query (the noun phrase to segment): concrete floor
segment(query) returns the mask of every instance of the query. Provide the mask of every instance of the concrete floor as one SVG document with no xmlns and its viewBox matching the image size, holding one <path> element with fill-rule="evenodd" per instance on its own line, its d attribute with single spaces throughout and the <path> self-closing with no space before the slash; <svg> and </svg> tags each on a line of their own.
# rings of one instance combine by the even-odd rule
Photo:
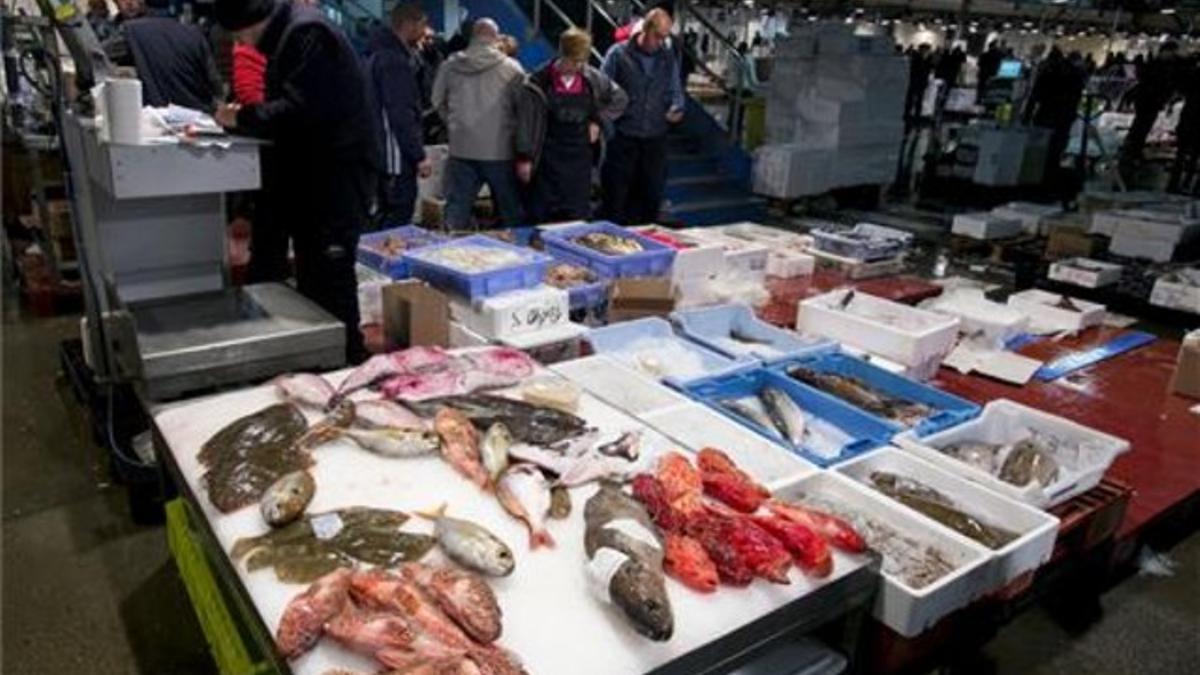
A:
<svg viewBox="0 0 1200 675">
<path fill-rule="evenodd" d="M 207 648 L 168 551 L 163 528 L 139 526 L 131 523 L 124 489 L 108 482 L 102 454 L 94 447 L 73 399 L 57 379 L 57 341 L 77 331 L 77 318 L 41 319 L 23 318 L 7 295 L 3 328 L 3 655 L 0 671 L 25 674 L 85 672 L 94 675 L 125 673 L 181 674 L 214 672 Z M 1200 657 L 1200 536 L 1195 533 L 1170 552 L 1180 565 L 1173 578 L 1132 577 L 1103 596 L 1101 617 L 1085 627 L 1065 627 L 1049 611 L 1037 607 L 1021 616 L 984 649 L 969 671 L 983 674 L 1134 673 L 1145 675 L 1196 672 Z"/>
</svg>

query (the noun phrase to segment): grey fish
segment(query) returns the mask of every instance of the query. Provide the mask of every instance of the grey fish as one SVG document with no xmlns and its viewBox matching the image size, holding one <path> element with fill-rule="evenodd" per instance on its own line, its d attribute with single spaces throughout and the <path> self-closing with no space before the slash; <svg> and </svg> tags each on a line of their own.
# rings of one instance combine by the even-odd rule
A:
<svg viewBox="0 0 1200 675">
<path fill-rule="evenodd" d="M 202 478 L 212 504 L 223 513 L 231 512 L 259 501 L 266 489 L 280 477 L 290 472 L 307 468 L 313 464 L 312 456 L 298 443 L 308 430 L 307 421 L 298 408 L 291 404 L 277 404 L 231 422 L 203 444 L 196 458 L 206 468 Z"/>
<path fill-rule="evenodd" d="M 750 398 L 728 399 L 719 401 L 719 405 L 727 410 L 761 428 L 770 434 L 783 438 L 781 434 L 767 414 L 756 405 L 757 400 Z"/>
<path fill-rule="evenodd" d="M 760 395 L 769 418 L 774 426 L 785 439 L 798 446 L 803 442 L 806 426 L 806 418 L 799 406 L 787 393 L 778 388 L 769 386 L 763 388 Z"/>
<path fill-rule="evenodd" d="M 1001 446 L 977 441 L 965 441 L 948 445 L 939 449 L 943 453 L 960 460 L 989 474 L 995 474 L 997 457 Z"/>
<path fill-rule="evenodd" d="M 870 477 L 877 490 L 952 529 L 994 550 L 999 549 L 1016 539 L 1018 535 L 1008 530 L 990 525 L 961 510 L 947 497 L 936 490 L 913 479 L 885 472 L 873 472 Z"/>
<path fill-rule="evenodd" d="M 285 474 L 268 487 L 260 502 L 260 510 L 264 520 L 273 527 L 283 526 L 299 518 L 314 496 L 316 487 L 314 479 L 307 471 L 301 470 Z"/>
<path fill-rule="evenodd" d="M 752 345 L 770 345 L 774 343 L 769 339 L 754 337 L 736 327 L 730 331 L 730 338 L 737 342 Z"/>
<path fill-rule="evenodd" d="M 513 438 L 507 427 L 502 423 L 495 423 L 488 428 L 480 445 L 480 452 L 482 462 L 494 483 L 509 465 L 509 449 L 513 444 Z"/>
<path fill-rule="evenodd" d="M 639 458 L 641 439 L 641 430 L 634 430 L 623 433 L 615 440 L 596 447 L 596 451 L 603 455 L 622 458 L 635 462 Z"/>
<path fill-rule="evenodd" d="M 498 421 L 506 426 L 516 441 L 537 445 L 548 446 L 579 436 L 587 430 L 587 423 L 581 418 L 554 408 L 534 405 L 523 401 L 485 394 L 471 394 L 440 397 L 419 401 L 407 401 L 406 405 L 423 417 L 432 418 L 440 408 L 447 407 L 460 411 L 483 433 Z"/>
<path fill-rule="evenodd" d="M 838 309 L 844 310 L 848 308 L 853 300 L 855 295 L 855 290 L 851 289 L 838 303 Z"/>
<path fill-rule="evenodd" d="M 673 633 L 673 614 L 665 586 L 662 568 L 663 546 L 654 525 L 643 507 L 612 484 L 603 484 L 600 489 L 585 505 L 585 548 L 588 559 L 587 568 L 589 583 L 601 599 L 616 605 L 636 631 L 651 640 L 668 641 Z"/>
<path fill-rule="evenodd" d="M 384 428 L 362 429 L 351 428 L 340 430 L 341 434 L 349 438 L 361 448 L 382 456 L 394 458 L 415 457 L 433 453 L 437 451 L 440 445 L 440 439 L 435 432 L 429 430 L 382 427 Z"/>
<path fill-rule="evenodd" d="M 933 413 L 932 409 L 924 404 L 904 400 L 879 392 L 858 378 L 831 372 L 821 372 L 801 366 L 794 366 L 787 371 L 790 377 L 832 395 L 869 412 L 898 422 L 906 426 L 913 426 Z"/>
<path fill-rule="evenodd" d="M 566 519 L 570 515 L 572 508 L 572 502 L 569 489 L 561 485 L 555 485 L 551 490 L 551 503 L 549 511 L 550 517 L 556 519 Z"/>
<path fill-rule="evenodd" d="M 432 513 L 417 513 L 422 517 L 435 522 L 435 535 L 437 542 L 449 557 L 463 566 L 486 575 L 498 577 L 510 575 L 515 567 L 515 558 L 510 548 L 498 537 L 481 526 L 469 521 L 445 516 L 446 506 L 444 504 Z"/>
<path fill-rule="evenodd" d="M 1059 472 L 1058 464 L 1051 455 L 1031 440 L 1027 439 L 1018 442 L 1009 452 L 999 472 L 999 478 L 1013 485 L 1022 486 L 1035 482 L 1043 486 L 1049 486 L 1057 479 Z"/>
</svg>

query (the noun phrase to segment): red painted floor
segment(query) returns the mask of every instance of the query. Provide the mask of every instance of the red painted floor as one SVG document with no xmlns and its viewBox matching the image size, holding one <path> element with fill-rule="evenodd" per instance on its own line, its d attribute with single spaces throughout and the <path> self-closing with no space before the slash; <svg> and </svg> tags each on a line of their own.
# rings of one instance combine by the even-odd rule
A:
<svg viewBox="0 0 1200 675">
<path fill-rule="evenodd" d="M 1146 346 L 1099 363 L 1052 382 L 1033 381 L 1021 388 L 975 375 L 963 375 L 943 367 L 934 384 L 980 403 L 1001 397 L 1048 411 L 1131 441 L 1131 451 L 1119 457 L 1107 474 L 1133 487 L 1135 493 L 1117 537 L 1129 537 L 1177 503 L 1200 493 L 1200 416 L 1188 411 L 1200 401 L 1170 394 L 1168 390 L 1180 343 L 1161 339 Z M 1074 350 L 1089 348 L 1121 334 L 1119 329 L 1101 328 L 1087 331 L 1080 337 L 1054 342 L 1047 340 L 1026 346 L 1020 352 L 1031 357 L 1048 360 Z"/>
</svg>

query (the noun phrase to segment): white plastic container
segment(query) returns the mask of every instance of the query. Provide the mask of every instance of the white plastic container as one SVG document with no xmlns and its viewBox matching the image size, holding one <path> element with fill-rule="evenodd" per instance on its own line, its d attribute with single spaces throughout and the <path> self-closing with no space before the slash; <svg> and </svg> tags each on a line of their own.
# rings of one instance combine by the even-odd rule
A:
<svg viewBox="0 0 1200 675">
<path fill-rule="evenodd" d="M 860 292 L 836 290 L 802 301 L 798 307 L 796 327 L 801 332 L 828 337 L 899 363 L 921 380 L 933 376 L 944 357 L 954 348 L 960 319 L 919 309 Z M 845 308 L 841 306 L 850 292 L 854 294 Z"/>
<path fill-rule="evenodd" d="M 688 228 L 680 231 L 680 233 L 697 242 L 697 245 L 714 244 L 721 247 L 724 254 L 726 269 L 753 276 L 762 277 L 766 275 L 769 250 L 767 245 L 730 237 L 706 228 Z"/>
<path fill-rule="evenodd" d="M 688 243 L 690 247 L 676 250 L 672 265 L 671 279 L 674 285 L 684 285 L 720 274 L 725 270 L 726 262 L 723 248 L 718 244 L 699 240 L 685 235 L 681 231 L 654 225 L 648 225 L 630 228 L 634 230 L 643 233 L 660 231 L 664 234 L 682 242 Z"/>
<path fill-rule="evenodd" d="M 961 288 L 944 293 L 921 304 L 921 308 L 960 318 L 959 330 L 964 336 L 982 336 L 989 344 L 1002 345 L 1026 329 L 1029 318 L 1019 311 L 1002 304 L 987 299 L 982 289 L 976 288 Z"/>
<path fill-rule="evenodd" d="M 743 222 L 711 228 L 726 236 L 737 239 L 742 239 L 764 244 L 774 248 L 780 246 L 800 251 L 804 251 L 812 246 L 813 240 L 811 236 L 751 222 Z"/>
<path fill-rule="evenodd" d="M 893 447 L 885 447 L 840 465 L 837 470 L 872 489 L 871 474 L 878 470 L 914 479 L 948 497 L 961 511 L 977 518 L 985 524 L 1006 529 L 1019 536 L 1001 548 L 992 550 L 992 584 L 1003 587 L 1025 573 L 1039 567 L 1051 558 L 1060 522 L 1057 518 L 1041 510 L 987 489 L 939 466 Z M 929 519 L 939 527 L 946 526 Z"/>
<path fill-rule="evenodd" d="M 1119 281 L 1123 268 L 1121 265 L 1085 258 L 1070 258 L 1053 263 L 1049 269 L 1048 278 L 1087 288 L 1097 288 L 1113 284 Z"/>
<path fill-rule="evenodd" d="M 1089 490 L 1098 484 L 1116 456 L 1128 450 L 1130 445 L 1127 441 L 1057 416 L 1004 399 L 989 402 L 977 418 L 947 430 L 918 439 L 910 430 L 894 437 L 894 444 L 996 491 L 1040 508 L 1048 508 Z M 971 441 L 1003 445 L 1009 445 L 1027 437 L 1032 430 L 1082 447 L 1078 457 L 1058 456 L 1059 476 L 1053 484 L 1046 486 L 1033 482 L 1025 486 L 1013 485 L 988 472 L 943 453 L 938 449 L 955 443 Z"/>
<path fill-rule="evenodd" d="M 881 573 L 883 583 L 876 597 L 873 615 L 884 624 L 906 637 L 916 636 L 945 616 L 995 588 L 989 563 L 992 556 L 987 549 L 960 535 L 934 524 L 910 510 L 834 471 L 825 471 L 784 486 L 772 486 L 778 499 L 789 500 L 808 495 L 841 505 L 848 510 L 885 524 L 920 543 L 942 550 L 956 566 L 954 570 L 934 582 L 919 589 L 912 588 L 899 578 L 887 573 Z"/>
<path fill-rule="evenodd" d="M 1017 220 L 1021 222 L 1023 231 L 1030 234 L 1046 235 L 1047 231 L 1047 221 L 1062 214 L 1064 210 L 1057 206 L 1032 203 L 1028 202 L 1012 202 L 995 208 L 990 212 L 995 216 L 1006 219 Z"/>
<path fill-rule="evenodd" d="M 600 354 L 555 364 L 550 369 L 567 378 L 601 400 L 622 411 L 641 418 L 656 411 L 690 403 L 690 399 L 650 377 L 627 366 L 617 359 Z"/>
<path fill-rule="evenodd" d="M 1029 317 L 1030 329 L 1041 333 L 1064 332 L 1076 332 L 1092 326 L 1100 325 L 1105 315 L 1106 306 L 1036 289 L 1029 289 L 1009 296 L 1007 302 L 1008 306 L 1021 312 Z M 1080 311 L 1063 308 L 1057 306 L 1065 297 Z"/>
<path fill-rule="evenodd" d="M 567 290 L 541 285 L 533 288 L 511 291 L 477 301 L 470 305 L 457 297 L 450 302 L 451 318 L 477 334 L 490 339 L 497 339 L 539 333 L 567 324 L 569 320 L 569 294 Z"/>
<path fill-rule="evenodd" d="M 996 239 L 1012 237 L 1021 234 L 1023 230 L 1022 221 L 1012 218 L 1005 218 L 989 212 L 977 212 L 955 215 L 952 222 L 952 233 L 959 235 L 982 240 Z"/>
<path fill-rule="evenodd" d="M 1192 313 L 1200 315 L 1200 282 L 1194 284 L 1181 280 L 1173 280 L 1169 277 L 1160 277 L 1154 284 L 1149 300 L 1150 304 Z M 1200 269 L 1182 271 L 1192 275 L 1200 281 Z"/>
</svg>

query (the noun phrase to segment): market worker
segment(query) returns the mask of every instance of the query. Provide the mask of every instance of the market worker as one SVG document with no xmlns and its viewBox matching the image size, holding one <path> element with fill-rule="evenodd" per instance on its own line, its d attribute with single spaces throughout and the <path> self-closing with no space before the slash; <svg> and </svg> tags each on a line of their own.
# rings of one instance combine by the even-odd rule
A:
<svg viewBox="0 0 1200 675">
<path fill-rule="evenodd" d="M 182 24 L 170 15 L 168 0 L 117 0 L 121 20 L 118 30 L 103 46 L 106 53 L 117 66 L 134 67 L 142 84 L 143 103 L 148 106 L 162 107 L 173 104 L 210 113 L 223 95 L 223 87 L 207 39 L 196 26 Z"/>
<path fill-rule="evenodd" d="M 1127 182 L 1133 177 L 1131 173 L 1142 159 L 1146 141 L 1159 115 L 1171 98 L 1176 88 L 1178 43 L 1167 41 L 1161 47 L 1156 57 L 1146 62 L 1137 71 L 1137 83 L 1132 92 L 1134 100 L 1134 117 L 1121 149 L 1120 164 Z"/>
<path fill-rule="evenodd" d="M 290 236 L 294 246 L 298 290 L 345 324 L 348 360 L 356 362 L 365 356 L 359 325 L 355 255 L 359 233 L 367 220 L 368 207 L 382 157 L 378 125 L 369 104 L 363 68 L 345 36 L 320 10 L 286 0 L 216 0 L 214 10 L 217 21 L 241 42 L 252 44 L 267 57 L 263 103 L 221 105 L 214 116 L 222 126 L 274 142 L 262 154 L 263 195 L 267 215 L 255 223 L 251 241 L 251 271 L 281 279 L 287 275 L 287 244 Z"/>
<path fill-rule="evenodd" d="M 446 169 L 446 196 L 445 221 L 452 230 L 470 227 L 472 209 L 482 184 L 487 184 L 504 226 L 517 226 L 522 218 L 514 165 L 515 99 L 524 73 L 519 63 L 498 49 L 499 29 L 493 19 L 479 18 L 472 25 L 470 47 L 452 55 L 441 65 L 435 79 L 432 96 L 434 105 L 447 125 L 449 141 L 449 158 Z"/>
<path fill-rule="evenodd" d="M 682 121 L 685 103 L 679 72 L 680 65 L 674 51 L 665 45 L 672 26 L 670 16 L 662 9 L 652 9 L 626 42 L 613 45 L 606 56 L 601 70 L 628 94 L 629 103 L 623 114 L 616 122 L 616 132 L 608 143 L 606 157 L 602 170 L 603 212 L 607 218 L 623 225 L 650 223 L 658 220 L 666 177 L 667 135 L 670 125 Z"/>
<path fill-rule="evenodd" d="M 516 164 L 519 181 L 533 184 L 529 207 L 532 223 L 589 219 L 593 150 L 601 138 L 601 124 L 619 118 L 628 103 L 625 93 L 599 70 L 587 64 L 592 44 L 591 35 L 577 28 L 571 28 L 560 35 L 558 57 L 525 78 L 517 103 Z"/>
<path fill-rule="evenodd" d="M 399 4 L 391 11 L 389 25 L 378 27 L 369 39 L 367 68 L 375 102 L 379 105 L 384 135 L 384 148 L 386 164 L 386 177 L 379 203 L 390 224 L 401 225 L 412 223 L 418 189 L 417 177 L 429 177 L 432 167 L 431 162 L 426 158 L 423 143 L 421 89 L 419 79 L 422 63 L 418 49 L 427 28 L 426 15 L 418 3 Z"/>
</svg>

